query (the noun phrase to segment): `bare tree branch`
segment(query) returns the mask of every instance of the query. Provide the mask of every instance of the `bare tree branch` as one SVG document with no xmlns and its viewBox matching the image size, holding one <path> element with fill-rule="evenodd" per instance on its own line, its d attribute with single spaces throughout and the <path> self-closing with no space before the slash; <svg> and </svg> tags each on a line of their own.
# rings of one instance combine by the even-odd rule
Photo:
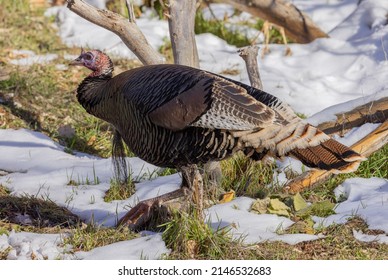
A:
<svg viewBox="0 0 388 280">
<path fill-rule="evenodd" d="M 174 60 L 176 64 L 186 65 L 199 68 L 199 61 L 194 30 L 196 6 L 196 0 L 187 0 L 183 1 L 177 0 L 170 0 L 169 5 L 169 14 L 168 18 L 170 35 L 172 45 Z"/>
<path fill-rule="evenodd" d="M 113 32 L 119 36 L 125 44 L 139 59 L 144 64 L 160 64 L 165 63 L 165 58 L 150 45 L 137 25 L 133 22 L 129 22 L 126 18 L 111 11 L 98 9 L 91 5 L 81 0 L 67 0 L 69 9 L 83 18 L 93 23 Z"/>
</svg>

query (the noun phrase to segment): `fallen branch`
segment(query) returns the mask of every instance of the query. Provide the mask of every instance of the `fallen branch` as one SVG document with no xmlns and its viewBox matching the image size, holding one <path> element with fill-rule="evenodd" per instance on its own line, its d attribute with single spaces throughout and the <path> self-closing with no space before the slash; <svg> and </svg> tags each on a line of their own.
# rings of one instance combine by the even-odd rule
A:
<svg viewBox="0 0 388 280">
<path fill-rule="evenodd" d="M 328 35 L 317 26 L 305 13 L 301 11 L 294 5 L 283 0 L 223 0 L 220 2 L 225 2 L 233 5 L 236 9 L 247 12 L 264 20 L 267 20 L 272 23 L 284 28 L 286 35 L 296 43 L 308 43 L 318 38 L 328 37 Z"/>
<path fill-rule="evenodd" d="M 383 123 L 388 117 L 388 96 L 380 99 L 372 101 L 357 107 L 348 112 L 337 114 L 337 119 L 334 121 L 325 122 L 318 125 L 317 127 L 329 135 L 334 134 L 338 134 L 342 136 L 348 131 L 354 127 L 358 127 L 366 123 Z"/>
</svg>

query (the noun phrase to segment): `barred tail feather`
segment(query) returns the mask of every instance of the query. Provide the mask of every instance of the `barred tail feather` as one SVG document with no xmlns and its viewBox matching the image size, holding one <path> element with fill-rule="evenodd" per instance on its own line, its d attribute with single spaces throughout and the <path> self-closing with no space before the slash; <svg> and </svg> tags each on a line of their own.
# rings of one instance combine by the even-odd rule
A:
<svg viewBox="0 0 388 280">
<path fill-rule="evenodd" d="M 283 126 L 274 124 L 262 130 L 250 132 L 246 131 L 234 133 L 244 144 L 246 148 L 245 152 L 250 155 L 249 151 L 256 151 L 257 154 L 261 154 L 261 150 L 265 150 L 269 152 L 273 152 L 276 156 L 281 157 L 289 155 L 298 159 L 308 166 L 325 170 L 330 170 L 334 173 L 349 173 L 355 171 L 358 167 L 361 161 L 366 159 L 348 147 L 331 138 L 326 134 L 317 128 L 302 121 L 298 120 Z"/>
<path fill-rule="evenodd" d="M 304 148 L 297 148 L 290 151 L 289 154 L 294 157 L 302 161 L 306 165 L 310 167 L 317 168 L 325 170 L 330 170 L 334 173 L 347 173 L 354 172 L 359 166 L 360 162 L 364 160 L 364 157 L 342 144 L 338 142 L 333 139 L 329 139 L 316 146 Z"/>
</svg>

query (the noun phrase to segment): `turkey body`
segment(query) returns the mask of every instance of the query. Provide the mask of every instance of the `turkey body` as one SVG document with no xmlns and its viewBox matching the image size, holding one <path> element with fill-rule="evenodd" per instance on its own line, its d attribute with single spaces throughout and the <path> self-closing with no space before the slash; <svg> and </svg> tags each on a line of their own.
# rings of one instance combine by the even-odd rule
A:
<svg viewBox="0 0 388 280">
<path fill-rule="evenodd" d="M 335 141 L 314 127 L 300 120 L 289 107 L 270 94 L 233 80 L 205 71 L 185 66 L 167 64 L 146 66 L 124 72 L 112 78 L 104 75 L 87 77 L 79 86 L 77 97 L 81 105 L 91 114 L 112 124 L 120 134 L 132 152 L 144 160 L 157 166 L 177 168 L 191 164 L 205 163 L 209 161 L 225 159 L 240 150 L 255 159 L 260 159 L 266 154 L 278 157 L 289 155 L 296 157 L 309 166 L 324 169 L 335 169 L 341 172 L 353 171 L 360 157 L 357 153 Z"/>
<path fill-rule="evenodd" d="M 156 124 L 151 120 L 150 113 L 177 96 L 192 88 L 202 79 L 207 79 L 206 74 L 189 68 L 172 65 L 160 65 L 143 67 L 122 73 L 112 79 L 107 80 L 98 78 L 88 79 L 85 84 L 80 84 L 78 99 L 89 113 L 114 125 L 132 152 L 144 160 L 157 166 L 174 168 L 188 164 L 204 163 L 210 160 L 221 160 L 231 155 L 236 141 L 229 131 L 225 130 L 190 126 L 179 130 L 167 128 Z M 211 106 L 211 101 L 209 97 L 207 101 L 206 106 Z M 155 73 L 150 76 L 150 72 Z"/>
</svg>

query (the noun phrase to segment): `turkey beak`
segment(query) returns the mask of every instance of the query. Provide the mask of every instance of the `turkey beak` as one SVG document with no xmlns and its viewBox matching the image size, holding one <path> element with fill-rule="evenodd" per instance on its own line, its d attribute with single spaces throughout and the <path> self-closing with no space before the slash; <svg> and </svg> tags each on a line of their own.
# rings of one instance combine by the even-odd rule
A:
<svg viewBox="0 0 388 280">
<path fill-rule="evenodd" d="M 81 66 L 83 65 L 83 61 L 81 56 L 79 56 L 79 57 L 69 63 L 70 66 L 77 66 L 81 65 Z"/>
</svg>

